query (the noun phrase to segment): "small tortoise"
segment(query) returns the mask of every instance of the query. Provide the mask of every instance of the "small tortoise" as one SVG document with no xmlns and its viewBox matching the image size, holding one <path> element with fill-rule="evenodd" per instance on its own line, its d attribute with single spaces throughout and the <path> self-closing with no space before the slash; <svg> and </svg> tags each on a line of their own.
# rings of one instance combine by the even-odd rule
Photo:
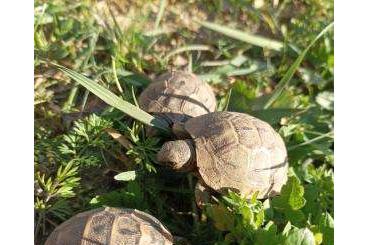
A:
<svg viewBox="0 0 368 245">
<path fill-rule="evenodd" d="M 257 198 L 261 199 L 279 194 L 281 187 L 287 182 L 287 153 L 284 142 L 280 136 L 268 123 L 244 113 L 228 112 L 214 112 L 190 119 L 184 123 L 174 125 L 173 129 L 175 134 L 180 135 L 187 133 L 187 139 L 166 142 L 158 153 L 157 160 L 161 163 L 179 171 L 193 171 L 199 178 L 198 184 L 196 188 L 196 199 L 206 186 L 220 193 L 227 193 L 227 189 L 234 191 L 249 199 L 254 192 L 259 191 Z"/>
<path fill-rule="evenodd" d="M 138 210 L 106 207 L 93 210 L 77 214 L 57 227 L 48 238 L 45 245 L 106 245 L 133 245 L 137 244 L 146 245 L 150 244 L 161 245 L 173 245 L 173 237 L 165 227 L 154 217 Z"/>
<path fill-rule="evenodd" d="M 143 91 L 139 97 L 138 103 L 142 109 L 165 119 L 171 125 L 176 122 L 184 122 L 189 118 L 198 116 L 215 111 L 216 105 L 216 99 L 211 87 L 206 83 L 202 81 L 195 75 L 191 73 L 179 71 L 167 73 L 159 77 L 156 81 L 152 83 Z"/>
</svg>

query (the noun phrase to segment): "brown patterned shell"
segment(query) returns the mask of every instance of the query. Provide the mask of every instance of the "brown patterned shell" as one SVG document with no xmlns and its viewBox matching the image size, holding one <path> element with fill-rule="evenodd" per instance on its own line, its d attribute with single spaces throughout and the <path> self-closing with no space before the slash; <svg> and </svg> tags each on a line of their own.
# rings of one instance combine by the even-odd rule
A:
<svg viewBox="0 0 368 245">
<path fill-rule="evenodd" d="M 184 122 L 190 117 L 195 117 L 215 111 L 216 105 L 216 99 L 211 87 L 206 83 L 202 81 L 195 75 L 191 73 L 179 71 L 167 73 L 157 79 L 158 80 L 150 84 L 141 94 L 138 102 L 142 109 L 150 113 L 162 115 L 171 122 Z"/>
<path fill-rule="evenodd" d="M 155 218 L 143 212 L 136 210 L 130 209 L 112 208 L 108 207 L 106 208 L 101 208 L 77 214 L 57 227 L 48 238 L 45 245 L 121 245 L 146 245 L 150 244 L 161 245 L 169 245 L 173 244 L 173 237 L 165 227 Z"/>
<path fill-rule="evenodd" d="M 249 198 L 254 192 L 259 191 L 258 199 L 278 194 L 285 183 L 287 179 L 287 153 L 284 142 L 280 136 L 268 123 L 246 114 L 233 112 L 215 112 L 198 117 L 190 119 L 185 123 L 185 128 L 194 140 L 196 151 L 196 156 L 198 172 L 207 186 L 223 194 L 228 188 L 241 194 Z"/>
</svg>

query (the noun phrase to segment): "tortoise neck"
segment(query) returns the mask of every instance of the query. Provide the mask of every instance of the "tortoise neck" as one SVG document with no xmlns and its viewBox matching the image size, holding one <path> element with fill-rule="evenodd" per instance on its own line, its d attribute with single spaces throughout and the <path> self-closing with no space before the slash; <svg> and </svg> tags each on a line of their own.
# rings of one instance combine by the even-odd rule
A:
<svg viewBox="0 0 368 245">
<path fill-rule="evenodd" d="M 176 136 L 180 139 L 190 139 L 191 137 L 187 131 L 186 131 L 185 127 L 185 123 L 181 122 L 175 122 L 172 126 L 172 130 L 175 135 Z"/>
<path fill-rule="evenodd" d="M 192 139 L 186 139 L 185 141 L 189 147 L 190 151 L 190 158 L 188 162 L 184 165 L 182 167 L 179 171 L 187 172 L 189 171 L 193 171 L 195 168 L 196 158 L 196 154 L 194 142 Z"/>
</svg>

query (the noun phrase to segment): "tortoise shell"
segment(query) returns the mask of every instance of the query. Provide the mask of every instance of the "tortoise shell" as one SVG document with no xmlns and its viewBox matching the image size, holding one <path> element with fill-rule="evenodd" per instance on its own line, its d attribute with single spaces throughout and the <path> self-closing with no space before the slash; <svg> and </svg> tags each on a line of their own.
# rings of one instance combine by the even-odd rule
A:
<svg viewBox="0 0 368 245">
<path fill-rule="evenodd" d="M 138 101 L 142 109 L 150 113 L 162 116 L 170 122 L 168 123 L 183 122 L 189 118 L 198 116 L 215 111 L 216 105 L 216 99 L 211 87 L 206 83 L 202 81 L 194 74 L 180 71 L 169 73 L 167 73 L 158 78 L 155 82 L 151 83 L 141 94 Z"/>
<path fill-rule="evenodd" d="M 48 238 L 45 245 L 94 245 L 99 244 L 103 245 L 107 244 L 112 245 L 128 245 L 143 244 L 169 245 L 173 244 L 173 237 L 165 227 L 155 218 L 143 212 L 137 210 L 105 207 L 77 214 L 57 227 Z"/>
<path fill-rule="evenodd" d="M 207 186 L 223 194 L 229 189 L 237 192 L 249 198 L 254 192 L 259 191 L 258 198 L 263 198 L 280 193 L 281 187 L 287 182 L 287 153 L 284 142 L 278 133 L 267 123 L 259 119 L 243 113 L 229 112 L 216 112 L 189 119 L 184 126 L 194 140 L 196 151 L 196 161 L 199 174 Z"/>
</svg>

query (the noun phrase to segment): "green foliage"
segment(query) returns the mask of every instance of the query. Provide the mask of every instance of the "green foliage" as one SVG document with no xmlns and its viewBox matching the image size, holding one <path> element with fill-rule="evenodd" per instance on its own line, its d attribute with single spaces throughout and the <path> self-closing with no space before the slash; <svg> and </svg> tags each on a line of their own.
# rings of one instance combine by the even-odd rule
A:
<svg viewBox="0 0 368 245">
<path fill-rule="evenodd" d="M 290 231 L 289 231 L 286 239 L 284 243 L 286 245 L 315 245 L 315 240 L 312 232 L 307 228 L 299 229 L 295 229 L 295 228 Z"/>
<path fill-rule="evenodd" d="M 75 122 L 74 126 L 68 134 L 63 135 L 62 139 L 61 144 L 58 148 L 61 154 L 61 156 L 67 160 L 73 159 L 75 161 L 82 167 L 99 166 L 104 163 L 103 154 L 100 154 L 102 150 L 107 148 L 112 145 L 112 141 L 105 132 L 104 129 L 111 127 L 112 123 L 109 121 L 97 116 L 93 113 L 92 115 L 83 120 L 79 120 Z"/>
<path fill-rule="evenodd" d="M 144 111 L 138 108 L 126 101 L 120 98 L 102 86 L 91 80 L 69 69 L 64 67 L 58 68 L 61 70 L 73 79 L 85 87 L 108 104 L 126 113 L 130 116 L 138 120 L 143 123 L 147 124 L 147 125 L 156 127 L 160 129 L 168 131 L 169 129 L 167 124 L 163 121 L 156 118 Z"/>
<path fill-rule="evenodd" d="M 275 216 L 280 213 L 282 216 L 281 220 L 289 221 L 296 225 L 303 225 L 305 221 L 305 218 L 303 213 L 300 209 L 305 206 L 306 202 L 304 195 L 304 188 L 296 177 L 290 176 L 285 186 L 282 188 L 280 196 L 276 197 L 272 200 L 271 205 L 274 208 Z"/>
<path fill-rule="evenodd" d="M 134 161 L 134 163 L 138 165 L 142 168 L 144 168 L 150 172 L 156 172 L 154 164 L 156 161 L 156 154 L 160 148 L 158 145 L 159 139 L 155 137 L 142 137 L 140 133 L 143 131 L 143 125 L 139 123 L 133 123 L 132 127 L 122 127 L 127 136 L 134 145 L 125 153 Z"/>
<path fill-rule="evenodd" d="M 75 190 L 79 185 L 80 178 L 78 177 L 78 165 L 71 161 L 64 166 L 59 166 L 56 172 L 55 176 L 48 176 L 38 169 L 39 165 L 35 166 L 35 199 L 35 203 L 34 205 L 37 219 L 36 226 L 36 236 L 41 229 L 44 232 L 46 228 L 44 224 L 48 221 L 47 217 L 50 215 L 64 221 L 72 212 L 68 203 L 67 200 L 75 196 Z"/>
<path fill-rule="evenodd" d="M 223 240 L 215 244 L 252 244 L 289 245 L 293 244 L 308 245 L 316 244 L 315 237 L 322 233 L 314 234 L 308 227 L 300 226 L 305 228 L 299 228 L 293 225 L 289 222 L 285 224 L 282 232 L 278 231 L 278 226 L 264 214 L 270 211 L 266 207 L 265 203 L 258 201 L 255 194 L 251 200 L 247 200 L 234 193 L 230 192 L 228 196 L 223 197 L 223 201 L 218 204 L 209 206 L 206 210 L 207 215 L 212 219 L 216 228 L 224 233 Z M 294 201 L 299 198 L 302 193 L 300 184 L 295 177 L 291 179 L 283 190 L 280 197 L 276 202 L 278 204 L 268 208 L 274 209 L 274 212 L 278 212 L 276 205 L 282 205 L 282 207 L 289 206 L 286 210 L 299 210 L 302 206 L 300 201 Z M 330 240 L 331 230 L 324 229 L 326 235 Z M 286 220 L 291 217 L 287 217 Z"/>
<path fill-rule="evenodd" d="M 310 211 L 305 209 L 307 203 L 315 200 L 311 199 L 304 199 L 304 188 L 296 177 L 293 176 L 289 178 L 288 182 L 282 189 L 280 196 L 273 199 L 270 206 L 268 200 L 262 203 L 256 199 L 256 193 L 251 200 L 247 200 L 234 193 L 230 192 L 228 196 L 224 196 L 222 201 L 217 204 L 213 204 L 207 207 L 206 214 L 214 221 L 214 227 L 223 233 L 223 240 L 216 244 L 260 244 L 283 245 L 299 244 L 304 245 L 311 244 L 320 244 L 323 240 L 323 244 L 333 244 L 333 218 L 328 212 L 324 212 L 319 209 L 313 211 L 320 213 L 319 220 L 313 224 L 311 219 L 307 222 L 306 218 Z M 282 233 L 280 228 L 284 227 Z"/>
<path fill-rule="evenodd" d="M 333 2 L 328 0 L 276 1 L 175 1 L 169 4 L 165 1 L 148 2 L 102 1 L 80 0 L 76 1 L 36 0 L 34 31 L 35 55 L 35 125 L 34 172 L 35 244 L 42 244 L 55 226 L 79 212 L 102 206 L 110 206 L 135 208 L 151 213 L 167 226 L 173 235 L 185 238 L 192 244 L 241 244 L 272 245 L 303 244 L 334 244 L 334 166 L 333 147 L 334 93 L 334 38 L 332 30 L 324 33 L 312 47 L 308 46 L 324 28 L 333 22 Z M 284 140 L 288 151 L 289 177 L 279 196 L 262 200 L 253 199 L 247 200 L 232 192 L 227 195 L 216 195 L 203 211 L 196 207 L 191 176 L 186 173 L 176 173 L 155 163 L 156 154 L 163 142 L 173 138 L 169 135 L 146 136 L 143 122 L 161 127 L 159 121 L 135 107 L 139 93 L 157 76 L 171 69 L 176 70 L 191 70 L 215 89 L 219 110 L 246 112 L 270 123 L 280 134 Z M 121 138 L 112 137 L 108 130 L 114 130 Z M 61 73 L 52 63 L 66 67 Z M 109 105 L 103 104 L 93 93 L 103 98 Z"/>
<path fill-rule="evenodd" d="M 219 230 L 228 232 L 225 237 L 225 242 L 236 242 L 241 244 L 247 242 L 253 242 L 255 238 L 255 233 L 263 225 L 265 214 L 263 204 L 256 199 L 257 192 L 249 202 L 238 195 L 236 193 L 230 192 L 228 196 L 223 197 L 223 201 L 217 205 L 211 205 L 206 209 L 208 216 L 214 220 L 214 226 Z"/>
<path fill-rule="evenodd" d="M 148 208 L 148 206 L 144 199 L 144 195 L 143 191 L 138 182 L 133 181 L 128 183 L 124 189 L 114 191 L 101 195 L 99 195 L 91 199 L 89 203 L 93 208 L 104 206 L 121 207 L 133 208 L 137 209 L 144 210 Z"/>
</svg>

